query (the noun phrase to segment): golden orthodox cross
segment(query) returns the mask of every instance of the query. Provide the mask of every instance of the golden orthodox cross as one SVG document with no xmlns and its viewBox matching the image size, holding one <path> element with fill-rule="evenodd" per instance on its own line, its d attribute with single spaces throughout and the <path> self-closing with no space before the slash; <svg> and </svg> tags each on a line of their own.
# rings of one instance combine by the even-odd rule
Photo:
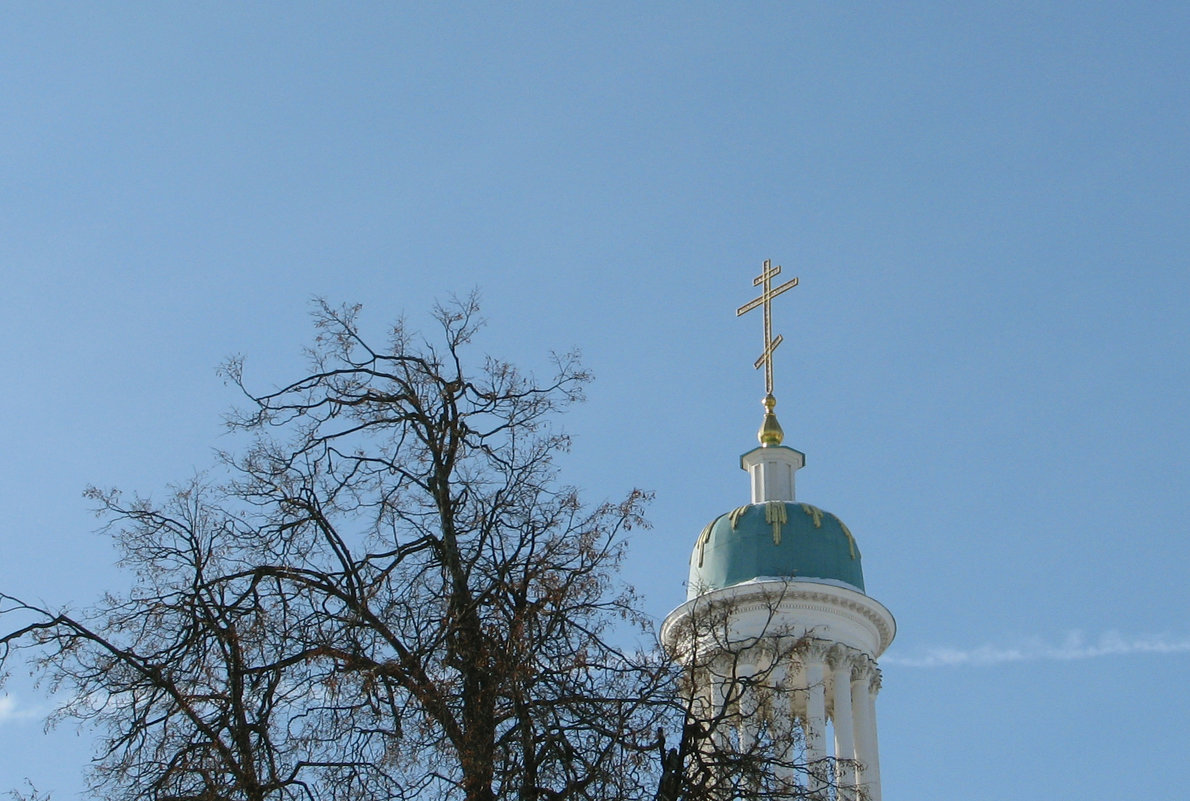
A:
<svg viewBox="0 0 1190 801">
<path fill-rule="evenodd" d="M 771 260 L 764 260 L 762 274 L 753 280 L 753 286 L 763 285 L 763 290 L 759 297 L 737 309 L 737 316 L 740 316 L 759 306 L 763 306 L 764 336 L 765 346 L 764 351 L 754 364 L 757 370 L 764 364 L 765 370 L 766 394 L 773 395 L 773 381 L 772 358 L 773 353 L 783 340 L 783 335 L 778 335 L 774 340 L 771 330 L 771 303 L 772 299 L 797 285 L 799 281 L 796 277 L 775 288 L 772 287 L 772 279 L 781 273 L 781 266 L 771 267 Z"/>
</svg>

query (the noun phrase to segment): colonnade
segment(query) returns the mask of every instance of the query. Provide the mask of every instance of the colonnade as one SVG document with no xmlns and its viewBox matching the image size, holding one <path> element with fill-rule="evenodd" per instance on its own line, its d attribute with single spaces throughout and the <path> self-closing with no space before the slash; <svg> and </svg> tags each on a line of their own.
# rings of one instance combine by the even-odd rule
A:
<svg viewBox="0 0 1190 801">
<path fill-rule="evenodd" d="M 708 720 L 731 725 L 711 725 L 711 734 L 716 746 L 747 753 L 757 745 L 760 731 L 765 731 L 780 751 L 775 761 L 785 781 L 801 784 L 815 797 L 843 801 L 877 801 L 881 799 L 875 703 L 882 677 L 875 661 L 866 653 L 842 644 L 811 640 L 799 643 L 787 654 L 773 655 L 770 648 L 755 645 L 743 653 L 721 653 L 708 660 L 703 677 Z M 800 760 L 793 749 L 800 740 L 805 751 Z M 803 763 L 801 772 L 793 766 Z"/>
</svg>

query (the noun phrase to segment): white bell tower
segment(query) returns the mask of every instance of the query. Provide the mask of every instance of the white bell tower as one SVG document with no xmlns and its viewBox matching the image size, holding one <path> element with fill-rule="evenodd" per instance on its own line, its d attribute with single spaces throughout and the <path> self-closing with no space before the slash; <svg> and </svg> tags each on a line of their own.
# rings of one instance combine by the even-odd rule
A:
<svg viewBox="0 0 1190 801">
<path fill-rule="evenodd" d="M 881 801 L 881 790 L 875 702 L 882 678 L 876 661 L 895 637 L 895 620 L 883 605 L 866 595 L 858 546 L 849 529 L 835 515 L 795 499 L 794 474 L 805 465 L 804 454 L 786 446 L 774 410 L 771 355 L 783 339 L 771 337 L 771 298 L 797 284 L 796 278 L 773 290 L 770 281 L 782 270 L 767 261 L 755 284 L 765 286 L 760 297 L 736 312 L 740 315 L 760 305 L 764 308 L 765 350 L 755 367 L 766 366 L 765 417 L 758 435 L 761 445 L 740 457 L 750 479 L 750 502 L 714 519 L 700 533 L 691 557 L 688 600 L 665 619 L 661 632 L 663 644 L 686 666 L 688 711 L 699 736 L 699 769 L 719 797 L 769 796 L 846 801 Z"/>
</svg>

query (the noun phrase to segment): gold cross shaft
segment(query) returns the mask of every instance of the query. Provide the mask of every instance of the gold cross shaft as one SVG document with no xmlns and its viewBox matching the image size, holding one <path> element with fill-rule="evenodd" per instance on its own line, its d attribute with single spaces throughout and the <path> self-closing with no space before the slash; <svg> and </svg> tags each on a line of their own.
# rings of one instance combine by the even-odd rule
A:
<svg viewBox="0 0 1190 801">
<path fill-rule="evenodd" d="M 763 365 L 765 369 L 766 395 L 773 395 L 773 381 L 772 356 L 775 350 L 783 342 L 783 335 L 778 335 L 774 340 L 771 329 L 771 303 L 772 299 L 797 285 L 799 281 L 796 277 L 775 288 L 772 287 L 772 279 L 781 273 L 782 266 L 773 267 L 770 260 L 764 260 L 762 274 L 753 280 L 753 286 L 764 285 L 760 296 L 737 309 L 737 316 L 740 316 L 759 306 L 763 306 L 764 336 L 765 347 L 762 354 L 753 365 L 757 370 Z"/>
</svg>

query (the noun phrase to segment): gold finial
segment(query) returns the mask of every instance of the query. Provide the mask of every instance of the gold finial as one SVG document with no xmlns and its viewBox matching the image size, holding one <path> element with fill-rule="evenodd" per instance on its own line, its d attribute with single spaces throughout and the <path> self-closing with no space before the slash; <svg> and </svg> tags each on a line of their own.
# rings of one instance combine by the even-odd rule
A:
<svg viewBox="0 0 1190 801">
<path fill-rule="evenodd" d="M 766 410 L 762 424 L 757 436 L 762 446 L 773 446 L 780 445 L 783 440 L 783 431 L 773 411 L 776 405 L 776 398 L 769 393 L 762 402 Z"/>
<path fill-rule="evenodd" d="M 771 260 L 764 260 L 762 274 L 754 279 L 753 286 L 764 286 L 759 297 L 737 309 L 738 317 L 759 306 L 763 307 L 764 337 L 764 351 L 754 364 L 755 369 L 765 366 L 766 397 L 763 402 L 766 412 L 759 436 L 762 445 L 779 445 L 783 438 L 783 433 L 773 411 L 776 401 L 773 395 L 773 380 L 772 357 L 775 350 L 783 341 L 783 335 L 778 335 L 774 340 L 771 329 L 771 303 L 772 299 L 797 285 L 799 281 L 796 277 L 775 288 L 772 287 L 772 279 L 781 273 L 781 266 L 772 267 Z"/>
</svg>

